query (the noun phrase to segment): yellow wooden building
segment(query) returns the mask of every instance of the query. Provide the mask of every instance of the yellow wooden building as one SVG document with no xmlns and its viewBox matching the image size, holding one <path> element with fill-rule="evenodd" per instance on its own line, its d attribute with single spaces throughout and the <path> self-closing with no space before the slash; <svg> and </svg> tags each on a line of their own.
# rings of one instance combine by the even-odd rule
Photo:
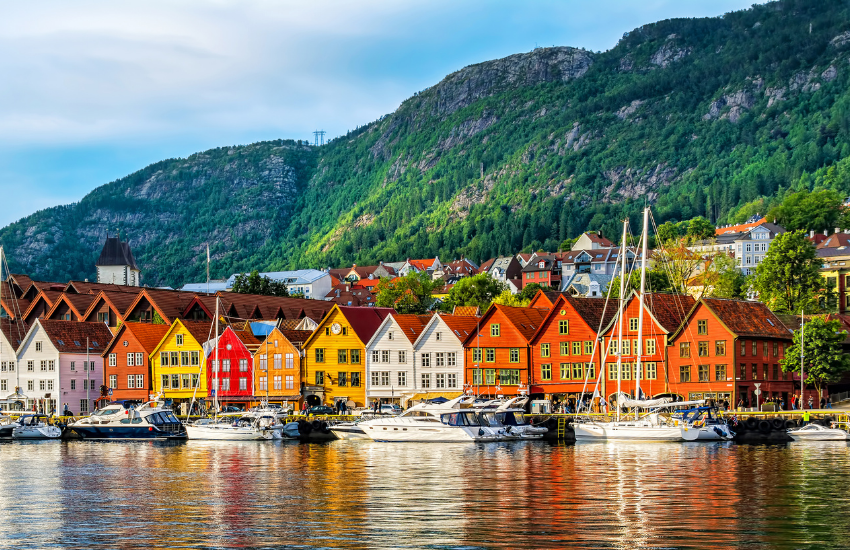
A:
<svg viewBox="0 0 850 550">
<path fill-rule="evenodd" d="M 211 330 L 211 323 L 176 319 L 163 339 L 150 355 L 152 390 L 156 394 L 161 393 L 163 397 L 173 399 L 176 404 L 190 401 L 194 395 L 195 399 L 207 398 L 206 358 L 203 344 L 215 337 Z"/>
<path fill-rule="evenodd" d="M 334 405 L 339 400 L 353 401 L 357 407 L 366 406 L 365 391 L 366 384 L 365 375 L 365 348 L 367 343 L 386 317 L 395 311 L 390 308 L 362 307 L 352 307 L 335 305 L 323 319 L 313 334 L 304 344 L 305 366 L 304 394 L 309 405 L 322 404 Z"/>
</svg>

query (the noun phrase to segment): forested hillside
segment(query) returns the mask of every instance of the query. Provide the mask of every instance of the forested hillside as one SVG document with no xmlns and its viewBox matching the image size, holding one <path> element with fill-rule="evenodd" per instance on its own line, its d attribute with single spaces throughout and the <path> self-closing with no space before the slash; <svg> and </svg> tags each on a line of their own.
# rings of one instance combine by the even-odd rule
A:
<svg viewBox="0 0 850 550">
<path fill-rule="evenodd" d="M 611 50 L 600 54 L 572 48 L 545 48 L 467 67 L 404 102 L 397 111 L 317 149 L 283 141 L 220 149 L 157 164 L 94 191 L 77 205 L 43 211 L 0 231 L 14 268 L 49 279 L 89 276 L 105 231 L 120 228 L 133 247 L 149 284 L 176 284 L 203 277 L 203 243 L 212 242 L 215 276 L 250 268 L 321 267 L 438 255 L 444 259 L 465 255 L 477 261 L 523 249 L 556 248 L 559 242 L 590 228 L 615 238 L 620 218 L 637 215 L 646 200 L 652 204 L 658 222 L 703 215 L 719 224 L 765 211 L 790 190 L 822 186 L 850 194 L 850 119 L 850 9 L 846 1 L 786 0 L 717 18 L 662 21 L 631 31 Z"/>
</svg>

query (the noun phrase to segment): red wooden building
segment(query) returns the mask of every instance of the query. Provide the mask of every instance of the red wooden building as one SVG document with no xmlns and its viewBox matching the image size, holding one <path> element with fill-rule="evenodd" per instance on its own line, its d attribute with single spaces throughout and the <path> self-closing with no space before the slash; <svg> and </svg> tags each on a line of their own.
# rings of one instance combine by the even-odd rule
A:
<svg viewBox="0 0 850 550">
<path fill-rule="evenodd" d="M 607 327 L 616 314 L 617 302 L 612 300 L 607 306 L 605 298 L 580 298 L 558 294 L 549 314 L 530 341 L 532 352 L 531 394 L 543 394 L 548 398 L 557 395 L 580 393 L 588 376 L 588 391 L 593 392 L 603 351 L 597 341 L 599 332 Z"/>
<path fill-rule="evenodd" d="M 619 324 L 615 317 L 603 332 L 604 342 L 607 348 L 604 374 L 602 378 L 603 394 L 609 398 L 617 393 L 617 359 L 616 354 L 620 351 L 622 357 L 620 391 L 631 395 L 635 395 L 636 385 L 635 380 L 640 376 L 640 384 L 643 395 L 649 397 L 667 395 L 671 393 L 665 368 L 668 348 L 668 340 L 679 327 L 695 304 L 695 300 L 691 296 L 685 295 L 650 293 L 645 294 L 642 334 L 638 332 L 639 318 L 639 296 L 633 291 L 627 300 L 623 316 L 622 331 L 622 350 L 619 350 Z M 643 365 L 640 372 L 637 368 L 637 354 L 639 340 L 643 345 L 641 361 Z M 616 302 L 612 302 L 615 308 L 619 307 Z"/>
<path fill-rule="evenodd" d="M 529 342 L 550 311 L 545 308 L 510 307 L 494 303 L 480 320 L 479 329 L 468 336 L 464 341 L 465 389 L 480 395 L 494 395 L 516 396 L 521 388 L 527 390 L 529 385 L 530 355 Z"/>
<path fill-rule="evenodd" d="M 694 306 L 687 319 L 670 340 L 668 355 L 670 390 L 686 399 L 706 399 L 727 400 L 734 408 L 742 397 L 746 407 L 755 407 L 769 397 L 782 400 L 786 408 L 790 408 L 790 399 L 795 390 L 791 373 L 784 373 L 779 363 L 784 356 L 785 349 L 792 344 L 792 333 L 763 303 L 712 298 L 704 298 Z M 756 403 L 755 383 L 759 383 L 762 393 Z"/>
<path fill-rule="evenodd" d="M 219 337 L 217 344 L 218 352 L 218 358 L 216 362 L 216 347 L 211 347 L 207 356 L 207 362 L 212 368 L 207 369 L 207 387 L 216 390 L 220 406 L 230 402 L 246 403 L 253 400 L 254 390 L 254 380 L 253 355 L 262 343 L 249 331 L 236 331 L 228 326 Z M 214 398 L 211 393 L 208 400 Z M 214 385 L 217 377 L 218 386 Z"/>
<path fill-rule="evenodd" d="M 149 357 L 169 330 L 169 325 L 145 323 L 123 323 L 103 353 L 104 361 L 104 380 L 113 391 L 112 400 L 135 400 L 146 403 L 152 390 L 152 382 Z"/>
</svg>

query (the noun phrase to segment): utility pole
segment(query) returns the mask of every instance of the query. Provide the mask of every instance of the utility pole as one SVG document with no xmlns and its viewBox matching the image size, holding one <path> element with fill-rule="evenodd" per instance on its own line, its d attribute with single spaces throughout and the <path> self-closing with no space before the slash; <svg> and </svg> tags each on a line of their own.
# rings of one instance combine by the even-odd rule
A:
<svg viewBox="0 0 850 550">
<path fill-rule="evenodd" d="M 327 132 L 323 130 L 318 130 L 313 132 L 315 140 L 314 142 L 315 146 L 323 145 L 324 143 L 324 136 Z"/>
</svg>

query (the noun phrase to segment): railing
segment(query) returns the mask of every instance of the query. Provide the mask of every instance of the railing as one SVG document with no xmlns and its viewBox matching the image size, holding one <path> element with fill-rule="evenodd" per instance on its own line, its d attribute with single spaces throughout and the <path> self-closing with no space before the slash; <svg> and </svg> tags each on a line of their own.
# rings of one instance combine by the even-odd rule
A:
<svg viewBox="0 0 850 550">
<path fill-rule="evenodd" d="M 832 394 L 829 397 L 830 402 L 835 403 L 849 399 L 850 399 L 850 392 L 840 392 L 842 393 Z"/>
</svg>

